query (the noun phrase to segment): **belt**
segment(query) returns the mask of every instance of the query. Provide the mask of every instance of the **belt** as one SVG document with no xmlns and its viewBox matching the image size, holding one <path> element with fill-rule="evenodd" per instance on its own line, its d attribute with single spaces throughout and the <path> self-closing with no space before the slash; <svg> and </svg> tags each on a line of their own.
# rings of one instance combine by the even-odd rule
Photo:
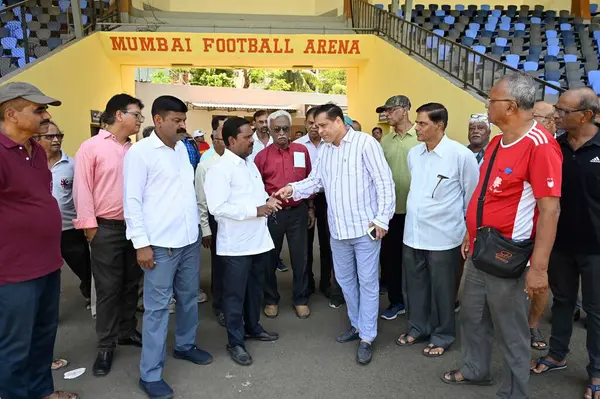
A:
<svg viewBox="0 0 600 399">
<path fill-rule="evenodd" d="M 294 206 L 285 206 L 280 210 L 290 210 L 295 209 L 303 205 L 305 205 L 305 203 L 304 201 Z"/>
<path fill-rule="evenodd" d="M 120 226 L 125 227 L 125 221 L 123 220 L 106 219 L 97 217 L 97 223 L 99 224 L 111 226 Z"/>
</svg>

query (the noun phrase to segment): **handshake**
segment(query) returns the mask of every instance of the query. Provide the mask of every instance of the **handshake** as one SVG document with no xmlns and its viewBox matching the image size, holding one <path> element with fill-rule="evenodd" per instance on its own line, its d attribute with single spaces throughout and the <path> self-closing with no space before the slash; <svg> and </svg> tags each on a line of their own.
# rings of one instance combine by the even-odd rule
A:
<svg viewBox="0 0 600 399">
<path fill-rule="evenodd" d="M 265 205 L 259 206 L 257 209 L 257 217 L 265 217 L 269 216 L 278 211 L 282 209 L 282 201 L 286 201 L 292 197 L 293 191 L 292 187 L 289 185 L 287 185 L 271 195 L 267 201 Z"/>
</svg>

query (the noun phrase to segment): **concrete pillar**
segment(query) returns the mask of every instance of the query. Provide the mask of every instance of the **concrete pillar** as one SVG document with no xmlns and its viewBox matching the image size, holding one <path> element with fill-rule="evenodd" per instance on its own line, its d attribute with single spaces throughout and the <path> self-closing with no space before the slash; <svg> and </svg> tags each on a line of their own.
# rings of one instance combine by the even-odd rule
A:
<svg viewBox="0 0 600 399">
<path fill-rule="evenodd" d="M 71 0 L 71 4 L 73 19 L 73 24 L 75 32 L 75 36 L 78 40 L 84 36 L 80 0 Z M 92 6 L 93 8 L 93 2 L 91 2 Z"/>
<path fill-rule="evenodd" d="M 412 12 L 413 6 L 413 0 L 405 0 L 405 6 L 404 19 L 409 22 L 411 21 Z"/>
</svg>

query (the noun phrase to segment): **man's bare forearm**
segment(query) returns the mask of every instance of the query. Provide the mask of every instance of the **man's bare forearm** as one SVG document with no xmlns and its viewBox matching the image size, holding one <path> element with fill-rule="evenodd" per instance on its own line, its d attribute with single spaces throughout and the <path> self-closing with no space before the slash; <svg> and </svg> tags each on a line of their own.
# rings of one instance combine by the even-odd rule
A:
<svg viewBox="0 0 600 399">
<path fill-rule="evenodd" d="M 536 234 L 533 253 L 531 259 L 531 268 L 540 271 L 547 271 L 549 259 L 553 246 L 556 234 L 558 220 L 560 212 L 560 207 L 559 198 L 552 197 L 548 197 L 538 200 L 539 215 L 536 230 Z"/>
</svg>

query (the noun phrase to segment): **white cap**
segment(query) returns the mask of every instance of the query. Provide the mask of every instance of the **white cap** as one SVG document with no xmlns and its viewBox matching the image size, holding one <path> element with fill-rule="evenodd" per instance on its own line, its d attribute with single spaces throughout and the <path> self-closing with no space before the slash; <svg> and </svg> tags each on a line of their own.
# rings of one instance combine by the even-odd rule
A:
<svg viewBox="0 0 600 399">
<path fill-rule="evenodd" d="M 200 137 L 202 137 L 206 134 L 200 130 L 195 130 L 193 133 L 193 138 Z"/>
</svg>

